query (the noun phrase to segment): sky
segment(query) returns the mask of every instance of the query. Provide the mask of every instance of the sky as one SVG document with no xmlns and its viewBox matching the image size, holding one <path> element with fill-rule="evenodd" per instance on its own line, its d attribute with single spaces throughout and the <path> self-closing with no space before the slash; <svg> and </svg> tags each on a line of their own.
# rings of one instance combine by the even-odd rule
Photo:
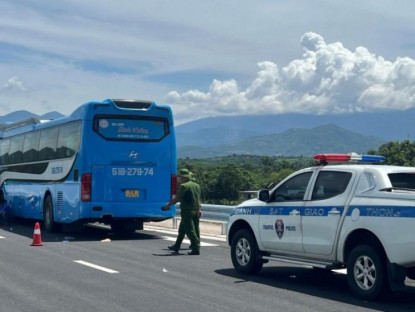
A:
<svg viewBox="0 0 415 312">
<path fill-rule="evenodd" d="M 194 0 L 190 1 L 176 0 L 41 0 L 0 0 L 0 116 L 19 110 L 26 110 L 40 115 L 53 111 L 68 115 L 83 103 L 110 98 L 149 100 L 172 106 L 176 124 L 207 117 L 249 114 L 280 114 L 289 113 L 334 114 L 391 110 L 404 110 L 415 106 L 415 0 L 349 0 L 345 1 L 323 0 Z"/>
</svg>

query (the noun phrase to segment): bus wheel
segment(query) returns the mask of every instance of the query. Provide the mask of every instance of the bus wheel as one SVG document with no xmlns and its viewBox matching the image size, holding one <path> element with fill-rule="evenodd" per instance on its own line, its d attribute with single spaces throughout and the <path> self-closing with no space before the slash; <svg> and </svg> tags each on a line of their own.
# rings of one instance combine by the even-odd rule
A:
<svg viewBox="0 0 415 312">
<path fill-rule="evenodd" d="M 137 230 L 136 224 L 130 221 L 124 221 L 116 220 L 118 221 L 113 221 L 110 223 L 111 227 L 111 230 L 115 233 L 133 233 Z"/>
<path fill-rule="evenodd" d="M 59 225 L 55 222 L 54 217 L 53 209 L 53 205 L 51 196 L 47 196 L 45 200 L 44 207 L 43 216 L 44 214 L 44 225 L 47 232 L 55 232 L 59 230 Z"/>
</svg>

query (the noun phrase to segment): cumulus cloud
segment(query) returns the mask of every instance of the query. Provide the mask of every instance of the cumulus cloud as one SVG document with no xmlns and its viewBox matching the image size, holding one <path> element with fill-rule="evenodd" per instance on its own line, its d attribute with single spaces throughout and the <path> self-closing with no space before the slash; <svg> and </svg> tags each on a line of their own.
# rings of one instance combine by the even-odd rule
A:
<svg viewBox="0 0 415 312">
<path fill-rule="evenodd" d="M 242 90 L 235 80 L 222 81 L 214 80 L 207 91 L 191 90 L 181 93 L 174 91 L 169 92 L 166 99 L 168 103 L 172 104 L 178 116 L 184 120 L 210 116 L 244 114 L 283 113 L 290 113 L 294 112 L 319 114 L 340 113 L 365 112 L 390 109 L 404 110 L 415 106 L 415 60 L 407 57 L 399 58 L 392 62 L 374 54 L 364 47 L 358 47 L 353 51 L 349 50 L 339 42 L 327 43 L 321 35 L 311 32 L 303 35 L 300 42 L 303 49 L 302 58 L 294 60 L 281 69 L 274 63 L 270 61 L 259 62 L 257 76 L 248 87 Z"/>
<path fill-rule="evenodd" d="M 16 90 L 25 91 L 26 89 L 23 84 L 17 76 L 14 76 L 8 80 L 7 83 L 4 84 L 4 89 L 12 90 Z"/>
</svg>

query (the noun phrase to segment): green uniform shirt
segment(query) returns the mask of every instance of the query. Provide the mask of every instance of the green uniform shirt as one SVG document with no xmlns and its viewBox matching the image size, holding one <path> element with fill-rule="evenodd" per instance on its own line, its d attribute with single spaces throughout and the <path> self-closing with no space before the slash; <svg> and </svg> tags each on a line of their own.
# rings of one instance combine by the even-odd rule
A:
<svg viewBox="0 0 415 312">
<path fill-rule="evenodd" d="M 192 181 L 188 181 L 188 182 L 183 183 L 180 187 L 177 195 L 180 202 L 180 207 L 181 211 L 185 210 L 189 211 L 192 210 L 196 211 L 199 209 L 199 205 L 201 200 L 201 190 L 200 185 Z"/>
</svg>

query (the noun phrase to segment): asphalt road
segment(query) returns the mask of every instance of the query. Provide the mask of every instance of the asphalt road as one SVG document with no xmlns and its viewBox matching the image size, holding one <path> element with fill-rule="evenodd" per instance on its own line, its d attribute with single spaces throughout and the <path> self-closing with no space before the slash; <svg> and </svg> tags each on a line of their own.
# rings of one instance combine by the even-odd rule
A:
<svg viewBox="0 0 415 312">
<path fill-rule="evenodd" d="M 223 240 L 202 239 L 203 244 L 200 256 L 187 256 L 188 242 L 182 245 L 181 255 L 173 255 L 166 247 L 174 241 L 176 234 L 172 231 L 149 229 L 129 235 L 116 236 L 106 228 L 88 227 L 81 233 L 68 233 L 49 234 L 42 230 L 43 246 L 31 247 L 34 222 L 20 222 L 10 227 L 0 228 L 0 312 L 37 311 L 113 311 L 117 312 L 130 311 L 314 311 L 322 312 L 330 311 L 415 311 L 415 284 L 408 280 L 406 292 L 393 295 L 379 302 L 367 302 L 355 299 L 349 292 L 345 275 L 337 272 L 322 273 L 311 268 L 297 267 L 275 262 L 266 264 L 260 274 L 253 276 L 241 276 L 234 271 L 231 263 L 229 248 Z"/>
</svg>

